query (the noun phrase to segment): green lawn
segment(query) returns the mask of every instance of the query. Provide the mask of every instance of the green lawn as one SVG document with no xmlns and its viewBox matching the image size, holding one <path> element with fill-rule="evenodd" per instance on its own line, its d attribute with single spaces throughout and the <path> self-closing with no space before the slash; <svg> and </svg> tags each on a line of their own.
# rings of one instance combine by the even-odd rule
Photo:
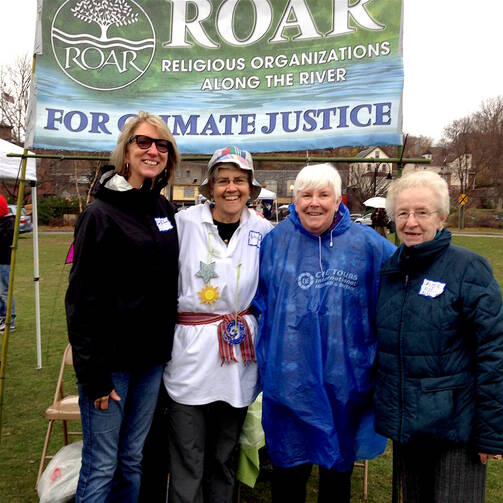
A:
<svg viewBox="0 0 503 503">
<path fill-rule="evenodd" d="M 43 369 L 37 371 L 36 364 L 32 241 L 31 235 L 23 235 L 19 241 L 15 287 L 17 307 L 16 331 L 10 335 L 4 399 L 2 437 L 0 447 L 0 502 L 13 502 L 25 503 L 38 501 L 34 487 L 46 426 L 43 413 L 47 405 L 51 402 L 62 353 L 67 342 L 63 300 L 70 266 L 63 264 L 72 235 L 42 234 L 40 238 L 40 277 Z M 378 459 L 370 462 L 369 473 L 369 503 L 386 503 L 390 501 L 391 478 L 391 454 L 389 450 Z M 482 238 L 456 237 L 453 242 L 473 249 L 489 259 L 499 283 L 503 286 L 503 238 Z M 503 462 L 492 462 L 489 466 L 487 490 L 487 503 L 497 503 L 503 501 Z M 254 490 L 243 488 L 240 501 L 249 503 L 270 501 L 268 482 L 259 482 Z M 362 470 L 356 467 L 353 479 L 353 502 L 361 501 Z M 53 451 L 61 445 L 62 436 L 60 426 L 56 425 L 53 435 Z M 309 501 L 316 501 L 316 493 L 313 486 L 309 492 Z M 66 383 L 70 387 L 74 385 L 72 378 Z"/>
</svg>

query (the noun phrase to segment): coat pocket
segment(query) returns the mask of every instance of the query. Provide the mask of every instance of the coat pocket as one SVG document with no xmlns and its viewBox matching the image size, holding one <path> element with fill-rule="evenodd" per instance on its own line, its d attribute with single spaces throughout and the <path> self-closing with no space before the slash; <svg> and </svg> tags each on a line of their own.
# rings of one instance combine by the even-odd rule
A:
<svg viewBox="0 0 503 503">
<path fill-rule="evenodd" d="M 471 400 L 466 398 L 472 395 L 470 391 L 471 376 L 465 372 L 457 375 L 434 378 L 426 378 L 421 380 L 420 391 L 417 404 L 417 419 L 416 430 L 419 436 L 427 436 L 434 439 L 448 440 L 454 442 L 466 442 L 466 434 L 471 428 Z"/>
</svg>

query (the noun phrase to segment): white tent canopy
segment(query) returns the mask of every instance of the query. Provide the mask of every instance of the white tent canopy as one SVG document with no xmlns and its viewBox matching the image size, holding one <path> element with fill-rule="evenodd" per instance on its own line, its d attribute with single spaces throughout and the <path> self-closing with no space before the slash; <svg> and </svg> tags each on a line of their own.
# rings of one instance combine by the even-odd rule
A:
<svg viewBox="0 0 503 503">
<path fill-rule="evenodd" d="M 5 180 L 14 180 L 18 178 L 20 171 L 21 158 L 15 157 L 7 157 L 7 153 L 18 154 L 23 154 L 24 150 L 23 148 L 2 139 L 0 139 L 0 179 Z M 26 180 L 31 181 L 36 181 L 36 160 L 33 158 L 27 158 L 26 176 Z M 28 153 L 33 155 L 31 152 Z"/>
<path fill-rule="evenodd" d="M 37 202 L 36 179 L 36 162 L 35 158 L 27 158 L 25 180 L 31 183 L 32 197 L 33 240 L 34 270 L 35 304 L 36 326 L 37 364 L 37 368 L 41 368 L 41 336 L 40 313 L 39 274 L 38 239 L 38 219 Z M 24 149 L 14 144 L 0 138 L 0 180 L 16 180 L 20 177 L 22 157 L 7 157 L 7 154 L 24 154 Z"/>
<path fill-rule="evenodd" d="M 259 194 L 258 199 L 261 200 L 275 200 L 276 198 L 276 194 L 268 189 L 262 188 Z"/>
</svg>

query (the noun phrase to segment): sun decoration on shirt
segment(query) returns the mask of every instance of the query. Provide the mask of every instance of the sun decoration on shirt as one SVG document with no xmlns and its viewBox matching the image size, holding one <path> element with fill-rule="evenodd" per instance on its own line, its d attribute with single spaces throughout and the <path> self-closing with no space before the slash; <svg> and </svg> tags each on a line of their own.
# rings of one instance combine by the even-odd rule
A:
<svg viewBox="0 0 503 503">
<path fill-rule="evenodd" d="M 207 304 L 211 305 L 215 303 L 220 296 L 218 287 L 212 285 L 208 283 L 202 290 L 198 293 L 200 297 L 200 304 Z"/>
</svg>

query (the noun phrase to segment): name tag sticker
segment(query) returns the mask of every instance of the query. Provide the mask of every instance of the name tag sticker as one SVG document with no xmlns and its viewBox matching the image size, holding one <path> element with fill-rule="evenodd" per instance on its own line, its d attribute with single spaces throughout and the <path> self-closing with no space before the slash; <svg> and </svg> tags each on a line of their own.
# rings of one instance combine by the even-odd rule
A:
<svg viewBox="0 0 503 503">
<path fill-rule="evenodd" d="M 253 231 L 249 231 L 248 244 L 250 246 L 254 246 L 258 248 L 260 248 L 260 244 L 262 240 L 262 234 L 259 232 Z"/>
<path fill-rule="evenodd" d="M 440 295 L 444 292 L 446 284 L 444 283 L 429 280 L 425 278 L 420 288 L 419 294 L 423 296 L 428 297 L 434 298 Z"/>
<path fill-rule="evenodd" d="M 156 217 L 154 220 L 160 232 L 165 232 L 170 230 L 174 228 L 168 217 Z"/>
</svg>

